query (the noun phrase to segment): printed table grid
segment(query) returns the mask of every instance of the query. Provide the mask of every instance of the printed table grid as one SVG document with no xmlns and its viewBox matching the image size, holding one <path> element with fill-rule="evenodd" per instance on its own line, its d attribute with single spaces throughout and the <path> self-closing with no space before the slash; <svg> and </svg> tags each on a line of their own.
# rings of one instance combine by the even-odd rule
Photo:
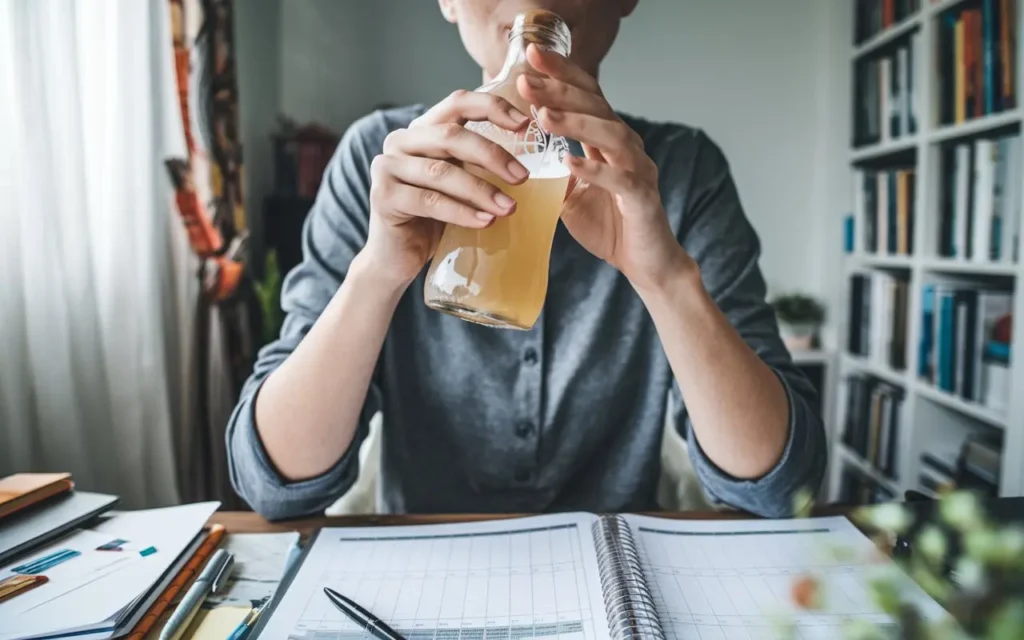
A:
<svg viewBox="0 0 1024 640">
<path fill-rule="evenodd" d="M 779 621 L 790 619 L 798 625 L 790 637 L 800 639 L 835 638 L 842 634 L 841 625 L 852 616 L 884 624 L 890 620 L 868 598 L 864 580 L 866 565 L 842 565 L 827 553 L 815 553 L 806 536 L 786 535 L 792 533 L 828 533 L 827 529 L 784 532 L 771 531 L 717 532 L 702 533 L 663 531 L 641 527 L 637 529 L 642 566 L 667 638 L 673 640 L 779 638 Z M 812 569 L 827 580 L 827 610 L 820 615 L 808 615 L 794 606 L 790 594 L 792 580 Z"/>
<path fill-rule="evenodd" d="M 394 537 L 355 537 L 342 539 L 320 576 L 320 583 L 340 591 L 385 620 L 409 638 L 582 638 L 594 636 L 578 528 L 572 524 L 522 530 L 449 535 L 425 535 Z M 362 637 L 360 629 L 324 598 L 310 599 L 291 638 L 295 640 Z"/>
</svg>

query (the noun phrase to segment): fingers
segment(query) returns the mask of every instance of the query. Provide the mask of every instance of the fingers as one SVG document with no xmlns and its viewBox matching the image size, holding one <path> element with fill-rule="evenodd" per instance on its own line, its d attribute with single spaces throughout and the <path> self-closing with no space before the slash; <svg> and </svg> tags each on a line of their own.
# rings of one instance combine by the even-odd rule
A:
<svg viewBox="0 0 1024 640">
<path fill-rule="evenodd" d="M 496 125 L 514 131 L 526 123 L 530 119 L 506 100 L 491 94 L 462 90 L 457 90 L 412 122 L 409 128 L 447 123 L 464 124 L 468 121 L 489 121 Z"/>
<path fill-rule="evenodd" d="M 583 113 L 601 117 L 612 118 L 615 114 L 604 98 L 599 94 L 585 90 L 561 80 L 525 74 L 517 78 L 517 89 L 524 99 L 539 107 L 548 107 L 565 111 Z"/>
<path fill-rule="evenodd" d="M 454 159 L 481 167 L 513 184 L 518 184 L 528 177 L 528 170 L 503 147 L 458 124 L 447 123 L 432 126 L 420 126 L 413 128 L 397 130 L 388 135 L 385 141 L 383 150 L 385 155 L 394 156 L 415 156 L 439 159 Z"/>
<path fill-rule="evenodd" d="M 531 44 L 527 50 L 527 60 L 531 66 L 541 73 L 579 88 L 587 92 L 600 95 L 601 91 L 598 82 L 592 76 L 570 60 L 558 54 Z"/>
<path fill-rule="evenodd" d="M 371 205 L 377 214 L 394 219 L 407 219 L 411 217 L 428 218 L 469 228 L 485 228 L 496 218 L 491 212 L 478 210 L 474 207 L 435 190 L 422 188 L 403 183 L 388 176 L 380 180 L 375 180 L 371 188 Z"/>
<path fill-rule="evenodd" d="M 574 139 L 599 150 L 602 157 L 617 166 L 636 171 L 649 169 L 651 162 L 644 149 L 643 141 L 635 131 L 619 119 L 611 120 L 585 114 L 566 112 L 545 107 L 538 112 L 541 124 L 547 131 Z M 603 158 L 592 158 L 598 160 Z"/>
<path fill-rule="evenodd" d="M 574 177 L 617 195 L 632 208 L 644 209 L 653 204 L 652 198 L 658 198 L 657 176 L 625 169 L 590 159 L 571 156 L 567 156 L 565 162 Z"/>
<path fill-rule="evenodd" d="M 381 174 L 408 185 L 437 191 L 474 208 L 498 216 L 508 215 L 515 210 L 516 202 L 512 198 L 490 183 L 447 161 L 409 156 L 380 156 L 377 169 Z"/>
</svg>

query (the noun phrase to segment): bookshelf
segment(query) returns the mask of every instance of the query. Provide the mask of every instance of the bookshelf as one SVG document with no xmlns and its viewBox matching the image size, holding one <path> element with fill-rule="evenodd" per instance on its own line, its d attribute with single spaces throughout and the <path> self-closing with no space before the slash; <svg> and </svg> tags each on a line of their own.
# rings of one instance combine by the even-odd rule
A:
<svg viewBox="0 0 1024 640">
<path fill-rule="evenodd" d="M 888 17 L 868 16 L 890 26 L 865 34 L 865 12 L 871 12 L 871 0 L 847 0 L 852 44 L 848 60 L 852 104 L 848 160 L 850 208 L 844 215 L 847 247 L 843 258 L 841 307 L 835 315 L 839 337 L 838 388 L 831 415 L 836 418 L 828 483 L 831 500 L 845 499 L 844 477 L 852 472 L 875 486 L 881 499 L 902 499 L 905 490 L 920 490 L 929 472 L 921 458 L 946 454 L 970 435 L 999 436 L 1002 446 L 997 493 L 1004 496 L 1024 496 L 1024 363 L 1024 331 L 1015 331 L 1009 344 L 1010 364 L 1002 381 L 1009 389 L 1004 405 L 997 409 L 963 395 L 972 378 L 957 381 L 953 392 L 921 376 L 923 364 L 939 377 L 937 357 L 935 309 L 943 291 L 993 291 L 1011 293 L 1008 312 L 1024 319 L 1024 260 L 955 257 L 949 247 L 966 239 L 948 220 L 959 210 L 949 193 L 955 193 L 957 147 L 988 148 L 983 141 L 1009 138 L 1022 158 L 1024 64 L 1022 0 L 1015 0 L 1007 32 L 975 25 L 980 38 L 1002 38 L 1011 63 L 1014 102 L 1000 111 L 980 87 L 975 118 L 960 115 L 947 99 L 972 79 L 950 80 L 946 69 L 960 61 L 950 43 L 956 44 L 956 16 L 964 20 L 964 34 L 972 25 L 963 12 L 1001 15 L 1004 0 L 873 0 Z M 889 464 L 878 461 L 888 453 L 875 447 L 874 456 L 858 452 L 862 447 L 845 439 L 848 422 L 864 415 L 850 403 L 865 394 L 861 379 L 873 380 L 871 411 L 879 411 L 880 433 L 890 429 L 894 451 Z M 870 325 L 872 296 L 858 279 L 881 283 L 889 324 L 901 305 L 907 319 L 901 332 L 890 327 L 885 335 L 870 334 L 901 353 L 903 368 L 891 366 L 892 353 L 868 352 L 853 334 L 862 335 L 862 321 Z M 873 207 L 884 195 L 891 208 L 893 200 L 879 179 L 875 200 L 866 195 L 876 189 L 871 180 L 886 172 L 910 174 L 887 180 L 888 187 L 899 183 L 900 237 L 897 247 L 876 228 L 870 232 L 866 225 L 883 223 Z M 883 98 L 871 88 L 906 77 L 912 97 L 903 103 L 897 90 Z M 1024 184 L 1024 161 L 1008 162 L 1001 182 Z M 1024 215 L 992 216 L 1008 223 L 999 232 L 1024 236 Z M 883 105 L 872 129 L 864 108 L 865 100 Z M 982 43 L 975 82 L 985 82 L 985 47 Z M 1023 198 L 1006 196 L 996 207 L 1019 207 Z M 982 251 L 995 251 L 999 235 L 992 231 Z M 978 306 L 993 297 L 966 293 Z M 994 141 L 1002 158 L 1015 153 Z M 883 127 L 890 127 L 886 135 L 867 135 Z M 915 115 L 902 116 L 893 101 Z M 978 170 L 972 153 L 969 176 Z M 891 213 L 885 230 L 892 233 Z M 902 135 L 891 135 L 894 125 Z M 922 351 L 922 341 L 933 349 Z M 1017 256 L 1024 259 L 1024 245 Z"/>
</svg>

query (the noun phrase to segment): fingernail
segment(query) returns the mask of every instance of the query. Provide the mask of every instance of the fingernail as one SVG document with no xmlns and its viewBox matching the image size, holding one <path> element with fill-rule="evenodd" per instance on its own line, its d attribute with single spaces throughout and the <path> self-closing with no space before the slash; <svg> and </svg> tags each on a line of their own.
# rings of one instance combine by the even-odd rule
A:
<svg viewBox="0 0 1024 640">
<path fill-rule="evenodd" d="M 528 175 L 528 170 L 519 162 L 514 160 L 508 164 L 508 169 L 511 175 L 517 180 L 524 180 Z"/>
<path fill-rule="evenodd" d="M 545 108 L 545 114 L 551 121 L 558 122 L 563 119 L 563 113 L 557 110 L 554 110 L 549 108 Z"/>
<path fill-rule="evenodd" d="M 518 110 L 513 108 L 509 112 L 509 114 L 516 123 L 521 124 L 530 118 Z"/>
<path fill-rule="evenodd" d="M 538 89 L 543 87 L 544 83 L 542 79 L 538 77 L 530 75 L 525 75 L 527 84 L 533 88 Z"/>
<path fill-rule="evenodd" d="M 511 211 L 516 204 L 514 199 L 502 192 L 499 192 L 494 195 L 494 200 L 498 206 L 507 211 Z"/>
<path fill-rule="evenodd" d="M 477 218 L 481 221 L 485 223 L 489 223 L 493 221 L 495 216 L 486 212 L 480 211 L 475 214 Z"/>
</svg>

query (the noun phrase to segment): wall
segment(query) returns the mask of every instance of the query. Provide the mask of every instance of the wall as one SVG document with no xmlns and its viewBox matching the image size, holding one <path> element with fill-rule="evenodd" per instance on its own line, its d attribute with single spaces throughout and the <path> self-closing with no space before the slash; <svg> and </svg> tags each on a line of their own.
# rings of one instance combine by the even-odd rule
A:
<svg viewBox="0 0 1024 640">
<path fill-rule="evenodd" d="M 827 191 L 823 159 L 836 158 L 825 135 L 832 129 L 831 101 L 822 97 L 829 69 L 824 52 L 835 48 L 822 36 L 830 5 L 816 0 L 774 0 L 769 3 L 744 0 L 641 0 L 635 14 L 624 22 L 620 37 L 601 71 L 602 86 L 615 108 L 656 119 L 669 119 L 700 127 L 722 146 L 731 163 L 747 212 L 763 241 L 762 267 L 773 291 L 800 289 L 821 295 L 828 287 L 821 266 L 841 244 L 825 226 L 838 213 L 826 209 Z M 315 119 L 341 130 L 380 103 L 434 102 L 455 88 L 479 85 L 479 72 L 463 49 L 455 27 L 444 21 L 434 0 L 286 0 L 281 22 L 281 109 L 298 119 Z"/>
</svg>

